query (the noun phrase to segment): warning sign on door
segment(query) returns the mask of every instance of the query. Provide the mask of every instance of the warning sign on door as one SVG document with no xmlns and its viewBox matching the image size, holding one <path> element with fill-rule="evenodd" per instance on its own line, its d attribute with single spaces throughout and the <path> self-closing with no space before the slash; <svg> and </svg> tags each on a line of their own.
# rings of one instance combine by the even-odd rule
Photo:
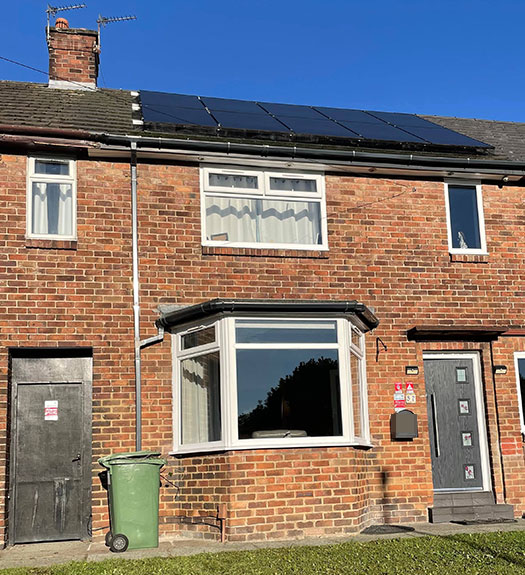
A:
<svg viewBox="0 0 525 575">
<path fill-rule="evenodd" d="M 46 400 L 44 408 L 44 419 L 47 421 L 58 421 L 58 401 L 54 400 Z"/>
</svg>

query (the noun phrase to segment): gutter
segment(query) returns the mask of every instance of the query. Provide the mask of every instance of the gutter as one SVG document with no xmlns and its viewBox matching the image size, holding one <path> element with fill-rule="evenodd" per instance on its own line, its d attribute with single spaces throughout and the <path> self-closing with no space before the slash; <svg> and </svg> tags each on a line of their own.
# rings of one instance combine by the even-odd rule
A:
<svg viewBox="0 0 525 575">
<path fill-rule="evenodd" d="M 511 162 L 507 160 L 498 160 L 474 158 L 453 158 L 441 156 L 425 156 L 414 154 L 387 153 L 364 151 L 356 149 L 341 150 L 297 147 L 299 146 L 281 146 L 266 144 L 252 144 L 158 137 L 98 133 L 92 135 L 97 141 L 110 146 L 128 146 L 131 139 L 137 142 L 139 148 L 157 152 L 166 151 L 210 152 L 229 155 L 236 154 L 288 160 L 325 160 L 360 165 L 389 165 L 393 167 L 420 168 L 459 168 L 512 175 L 525 175 L 525 162 Z"/>
<path fill-rule="evenodd" d="M 317 314 L 325 317 L 329 314 L 336 314 L 351 315 L 359 319 L 366 331 L 372 330 L 379 325 L 379 321 L 367 306 L 354 300 L 348 301 L 289 300 L 250 300 L 234 299 L 230 300 L 214 299 L 202 303 L 174 310 L 162 315 L 156 322 L 157 327 L 166 329 L 195 320 L 218 314 L 247 313 L 286 314 L 298 314 L 302 313 Z"/>
</svg>

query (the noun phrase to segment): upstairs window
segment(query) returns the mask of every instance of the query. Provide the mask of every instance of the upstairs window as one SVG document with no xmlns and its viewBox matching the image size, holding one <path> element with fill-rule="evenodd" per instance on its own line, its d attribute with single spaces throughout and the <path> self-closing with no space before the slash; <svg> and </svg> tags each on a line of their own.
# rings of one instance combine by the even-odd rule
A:
<svg viewBox="0 0 525 575">
<path fill-rule="evenodd" d="M 294 173 L 203 167 L 201 171 L 203 245 L 217 246 L 327 250 L 326 217 L 323 176 L 319 174 Z"/>
<path fill-rule="evenodd" d="M 481 185 L 476 184 L 454 183 L 445 183 L 445 191 L 447 211 L 449 243 L 449 253 L 478 254 L 486 253 L 486 246 L 483 213 Z"/>
<path fill-rule="evenodd" d="M 74 159 L 38 158 L 30 157 L 28 162 L 27 217 L 27 236 L 31 238 L 54 239 L 75 239 L 76 235 L 76 167 Z"/>
<path fill-rule="evenodd" d="M 523 434 L 525 435 L 525 352 L 515 352 L 515 368 L 517 380 L 517 391 L 519 406 L 521 429 Z"/>
</svg>

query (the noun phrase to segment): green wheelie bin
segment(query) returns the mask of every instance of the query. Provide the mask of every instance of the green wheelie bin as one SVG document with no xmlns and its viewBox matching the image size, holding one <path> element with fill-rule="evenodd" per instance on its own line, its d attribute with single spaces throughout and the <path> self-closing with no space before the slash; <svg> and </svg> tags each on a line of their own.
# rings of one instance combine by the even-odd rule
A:
<svg viewBox="0 0 525 575">
<path fill-rule="evenodd" d="M 158 547 L 158 525 L 160 470 L 167 462 L 163 459 L 159 458 L 160 452 L 144 451 L 121 453 L 106 456 L 98 460 L 99 464 L 107 469 L 108 496 L 110 519 L 110 530 L 106 535 L 106 543 L 112 552 L 123 552 L 129 549 L 151 548 Z"/>
</svg>

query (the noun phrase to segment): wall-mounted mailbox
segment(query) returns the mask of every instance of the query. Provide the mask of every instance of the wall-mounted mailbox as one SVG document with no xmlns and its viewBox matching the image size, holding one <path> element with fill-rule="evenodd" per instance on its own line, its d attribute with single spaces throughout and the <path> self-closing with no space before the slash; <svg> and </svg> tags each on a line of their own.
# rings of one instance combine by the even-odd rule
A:
<svg viewBox="0 0 525 575">
<path fill-rule="evenodd" d="M 418 437 L 417 415 L 409 410 L 402 410 L 391 415 L 390 426 L 391 424 L 391 437 L 395 440 L 403 440 L 412 439 Z"/>
</svg>

